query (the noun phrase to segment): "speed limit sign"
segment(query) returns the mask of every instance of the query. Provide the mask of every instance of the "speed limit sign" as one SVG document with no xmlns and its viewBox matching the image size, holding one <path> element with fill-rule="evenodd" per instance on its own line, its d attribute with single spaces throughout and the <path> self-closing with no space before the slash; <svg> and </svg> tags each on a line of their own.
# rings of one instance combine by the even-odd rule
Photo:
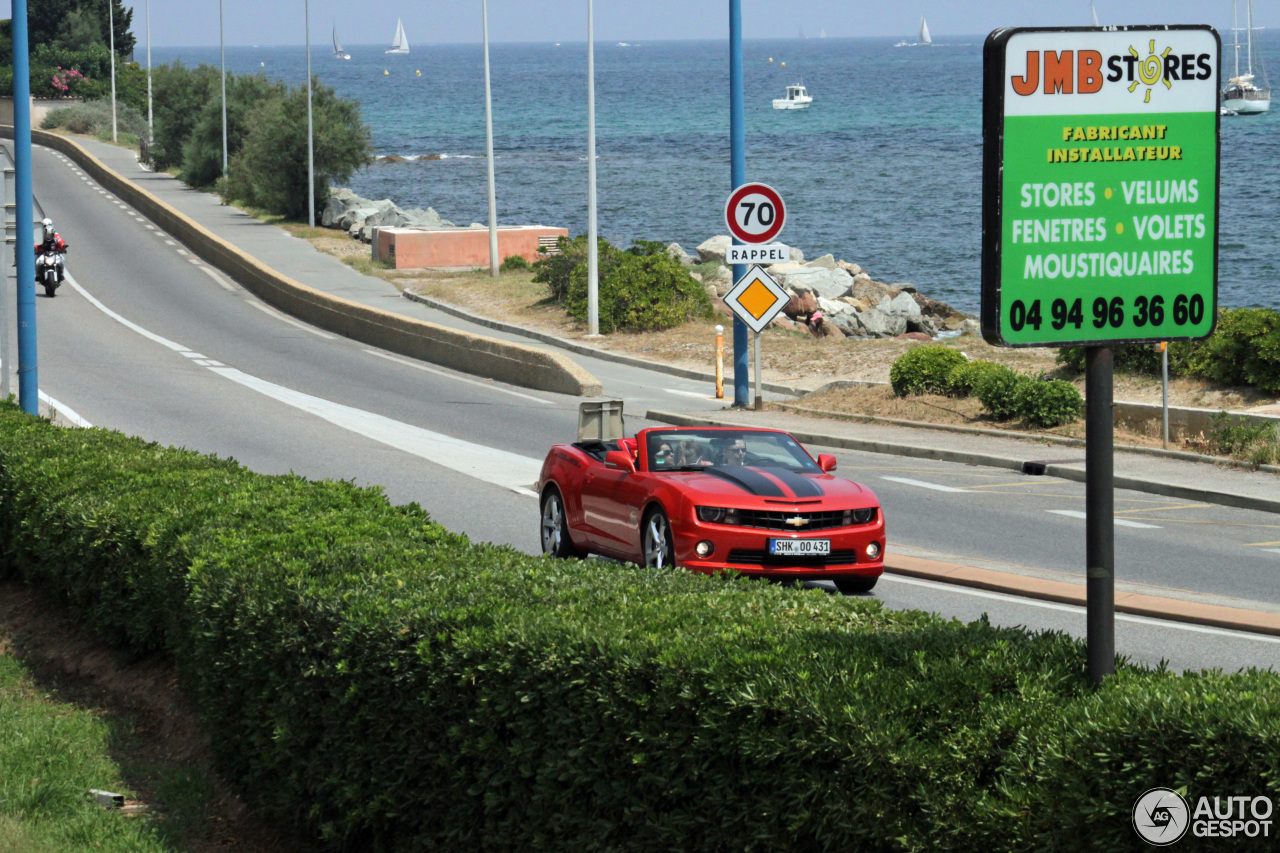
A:
<svg viewBox="0 0 1280 853">
<path fill-rule="evenodd" d="M 739 187 L 728 198 L 725 208 L 725 221 L 731 234 L 745 243 L 751 244 L 766 243 L 774 239 L 781 231 L 785 222 L 785 208 L 779 193 L 770 186 L 759 183 L 749 183 Z"/>
</svg>

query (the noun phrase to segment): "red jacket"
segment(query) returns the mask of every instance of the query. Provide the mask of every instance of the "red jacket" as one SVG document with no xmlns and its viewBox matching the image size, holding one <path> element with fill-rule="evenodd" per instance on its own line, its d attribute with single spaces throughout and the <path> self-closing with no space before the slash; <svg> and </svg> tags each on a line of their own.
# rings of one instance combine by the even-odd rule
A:
<svg viewBox="0 0 1280 853">
<path fill-rule="evenodd" d="M 55 230 L 52 241 L 54 250 L 60 252 L 65 252 L 67 248 L 67 244 Z M 51 242 L 47 240 L 35 245 L 35 255 L 40 255 L 47 251 L 46 243 Z"/>
</svg>

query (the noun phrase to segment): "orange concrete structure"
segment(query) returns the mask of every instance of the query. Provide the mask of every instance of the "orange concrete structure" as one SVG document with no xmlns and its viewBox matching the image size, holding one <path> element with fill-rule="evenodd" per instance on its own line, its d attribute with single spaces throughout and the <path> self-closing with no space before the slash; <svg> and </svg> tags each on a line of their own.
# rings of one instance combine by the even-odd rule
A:
<svg viewBox="0 0 1280 853">
<path fill-rule="evenodd" d="M 489 233 L 487 228 L 458 228 L 436 229 L 381 227 L 376 230 L 372 246 L 372 259 L 392 262 L 395 269 L 418 268 L 460 268 L 489 267 Z M 497 228 L 499 260 L 516 254 L 530 261 L 537 261 L 540 247 L 546 248 L 555 247 L 558 237 L 568 237 L 568 229 L 540 226 L 516 226 Z"/>
</svg>

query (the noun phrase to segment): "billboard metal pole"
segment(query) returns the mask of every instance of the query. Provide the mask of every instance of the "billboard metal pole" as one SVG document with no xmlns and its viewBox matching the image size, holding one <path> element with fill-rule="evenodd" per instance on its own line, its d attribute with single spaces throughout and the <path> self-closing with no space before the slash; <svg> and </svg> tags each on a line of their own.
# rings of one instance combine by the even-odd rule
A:
<svg viewBox="0 0 1280 853">
<path fill-rule="evenodd" d="M 741 0 L 729 0 L 730 42 L 731 192 L 746 183 L 745 129 L 742 42 Z M 735 316 L 733 324 L 734 407 L 744 407 L 748 405 L 749 389 L 749 352 L 748 327 L 741 319 Z M 735 282 L 746 274 L 746 265 L 736 264 L 732 266 L 732 274 Z M 734 244 L 742 242 L 735 239 Z"/>
<path fill-rule="evenodd" d="M 34 233 L 31 131 L 30 72 L 28 48 L 27 0 L 12 0 L 12 25 L 14 125 L 16 268 L 19 403 L 23 411 L 37 416 L 39 410 L 35 297 Z"/>
<path fill-rule="evenodd" d="M 588 333 L 591 338 L 599 335 L 598 281 L 598 245 L 596 181 L 595 88 L 594 81 L 594 33 L 593 0 L 588 0 L 588 42 L 587 46 L 588 90 L 588 207 Z"/>
<path fill-rule="evenodd" d="M 1115 674 L 1114 513 L 1113 351 L 1109 346 L 1086 347 L 1086 610 L 1088 678 L 1094 686 L 1100 685 L 1105 677 Z"/>
<path fill-rule="evenodd" d="M 489 55 L 489 34 L 487 12 L 487 0 L 482 0 L 484 55 L 486 141 L 487 179 L 489 228 L 490 274 L 494 279 L 500 276 L 500 264 L 496 217 L 496 199 L 491 94 L 490 60 Z"/>
<path fill-rule="evenodd" d="M 313 97 L 313 90 L 311 60 L 311 50 L 309 34 L 309 0 L 304 0 L 305 30 L 307 61 L 307 117 L 308 121 L 307 136 L 308 173 L 307 203 L 309 227 L 315 228 L 315 191 L 314 168 L 314 134 L 312 101 Z"/>
</svg>

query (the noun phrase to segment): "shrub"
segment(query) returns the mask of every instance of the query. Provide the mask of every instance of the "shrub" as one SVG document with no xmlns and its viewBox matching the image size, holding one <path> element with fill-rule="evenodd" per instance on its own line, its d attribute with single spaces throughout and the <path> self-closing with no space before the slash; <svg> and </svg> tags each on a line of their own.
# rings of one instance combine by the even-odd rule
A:
<svg viewBox="0 0 1280 853">
<path fill-rule="evenodd" d="M 533 269 L 533 264 L 524 257 L 520 255 L 511 255 L 502 259 L 501 266 L 501 270 L 514 271 L 527 271 Z"/>
<path fill-rule="evenodd" d="M 998 370 L 1002 366 L 994 362 L 983 360 L 976 360 L 957 365 L 948 377 L 946 393 L 954 397 L 967 397 L 975 393 L 974 389 L 982 379 L 994 370 Z"/>
<path fill-rule="evenodd" d="M 225 196 L 271 213 L 294 219 L 306 219 L 310 210 L 319 210 L 328 198 L 330 182 L 345 182 L 356 170 L 372 161 L 372 142 L 369 128 L 360 122 L 359 104 L 338 98 L 331 87 L 315 84 L 312 99 L 314 134 L 314 184 L 308 188 L 307 132 L 307 92 L 305 87 L 292 87 L 284 97 L 266 99 L 246 113 L 245 126 L 254 132 L 246 134 L 241 150 L 232 159 L 225 186 Z"/>
<path fill-rule="evenodd" d="M 567 300 L 575 270 L 581 270 L 581 275 L 585 276 L 588 262 L 588 243 L 586 234 L 571 239 L 562 237 L 557 240 L 559 253 L 548 255 L 533 264 L 535 275 L 532 281 L 547 285 L 550 297 L 556 304 L 564 304 Z M 602 238 L 597 239 L 597 257 L 598 275 L 602 281 L 616 261 L 619 250 Z"/>
<path fill-rule="evenodd" d="M 925 393 L 946 394 L 950 387 L 950 375 L 958 367 L 967 363 L 965 355 L 952 348 L 935 344 L 927 344 L 912 348 L 897 358 L 890 369 L 890 383 L 896 395 L 901 396 Z"/>
<path fill-rule="evenodd" d="M 74 133 L 96 136 L 104 132 L 110 134 L 112 126 L 112 114 L 110 99 L 89 101 L 82 104 L 51 110 L 45 117 L 40 126 L 46 130 L 62 128 Z M 146 136 L 148 129 L 146 117 L 127 104 L 117 102 L 116 125 L 119 133 Z"/>
<path fill-rule="evenodd" d="M 1162 373 L 1162 355 L 1157 346 L 1150 344 L 1126 344 L 1112 347 L 1114 372 L 1160 377 Z M 1190 374 L 1189 360 L 1201 343 L 1181 341 L 1169 343 L 1169 374 L 1171 378 Z M 1085 372 L 1085 347 L 1063 347 L 1057 352 L 1056 363 L 1074 374 L 1079 375 Z"/>
<path fill-rule="evenodd" d="M 1064 380 L 1057 379 L 1048 381 L 1025 381 L 1017 384 L 1014 396 L 1014 404 L 1017 416 L 1025 420 L 1030 426 L 1038 428 L 1051 428 L 1074 422 L 1082 415 L 1084 404 L 1082 396 L 1073 384 Z"/>
<path fill-rule="evenodd" d="M 994 365 L 981 375 L 973 387 L 973 393 L 992 417 L 998 420 L 1008 420 L 1018 415 L 1017 395 L 1020 385 L 1033 380 L 1004 365 Z"/>
<path fill-rule="evenodd" d="M 1233 417 L 1224 410 L 1211 416 L 1209 433 L 1206 437 L 1213 449 L 1219 453 L 1249 460 L 1256 464 L 1271 464 L 1280 454 L 1280 439 L 1275 424 L 1270 422 L 1256 422 L 1241 418 Z"/>
<path fill-rule="evenodd" d="M 649 331 L 670 328 L 688 321 L 712 316 L 712 309 L 705 291 L 680 263 L 662 252 L 655 254 L 637 254 L 622 252 L 614 255 L 608 269 L 600 274 L 598 298 L 599 331 L 606 334 L 616 331 Z M 582 265 L 574 269 L 565 303 L 566 312 L 581 323 L 588 323 L 587 267 Z"/>
<path fill-rule="evenodd" d="M 1221 312 L 1215 331 L 1191 357 L 1191 368 L 1199 375 L 1224 385 L 1251 386 L 1272 394 L 1280 393 L 1280 312 L 1262 308 L 1243 308 Z"/>
</svg>

